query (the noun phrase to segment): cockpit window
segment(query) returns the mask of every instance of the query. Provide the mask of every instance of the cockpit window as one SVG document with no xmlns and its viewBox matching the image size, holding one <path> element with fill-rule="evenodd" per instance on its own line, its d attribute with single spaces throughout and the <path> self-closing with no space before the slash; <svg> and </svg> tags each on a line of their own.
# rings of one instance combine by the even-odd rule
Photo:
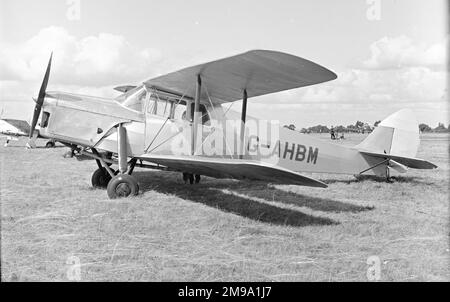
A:
<svg viewBox="0 0 450 302">
<path fill-rule="evenodd" d="M 174 99 L 159 98 L 157 94 L 152 94 L 150 98 L 150 102 L 147 108 L 147 113 L 157 115 L 168 118 L 173 119 L 174 111 L 174 107 L 176 103 L 176 100 Z"/>
</svg>

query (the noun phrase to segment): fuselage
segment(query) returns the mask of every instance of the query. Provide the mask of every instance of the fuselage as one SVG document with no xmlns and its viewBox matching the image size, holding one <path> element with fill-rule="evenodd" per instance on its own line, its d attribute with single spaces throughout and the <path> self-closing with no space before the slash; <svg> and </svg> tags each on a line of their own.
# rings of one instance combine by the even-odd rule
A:
<svg viewBox="0 0 450 302">
<path fill-rule="evenodd" d="M 157 96 L 136 87 L 136 91 L 131 91 L 120 100 L 94 97 L 61 92 L 47 92 L 42 109 L 40 135 L 49 138 L 70 144 L 88 148 L 94 148 L 114 153 L 118 153 L 117 134 L 116 127 L 120 124 L 125 125 L 127 133 L 127 152 L 129 157 L 139 157 L 147 153 L 162 155 L 191 155 L 192 123 L 190 108 L 193 100 L 182 100 L 178 97 L 165 94 Z M 227 119 L 227 114 L 220 105 L 214 106 L 205 102 L 202 111 L 203 118 L 196 139 L 194 155 L 227 158 L 239 158 L 266 162 L 298 172 L 311 172 L 355 174 L 377 163 L 372 159 L 364 156 L 357 149 L 326 142 L 280 126 L 272 121 L 261 121 L 248 116 L 243 144 L 239 136 L 241 126 L 240 121 Z"/>
</svg>

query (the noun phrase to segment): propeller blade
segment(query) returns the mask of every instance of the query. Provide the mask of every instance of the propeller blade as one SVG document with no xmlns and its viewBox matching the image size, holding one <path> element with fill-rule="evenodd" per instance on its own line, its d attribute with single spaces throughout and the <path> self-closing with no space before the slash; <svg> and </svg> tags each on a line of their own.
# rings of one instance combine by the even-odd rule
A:
<svg viewBox="0 0 450 302">
<path fill-rule="evenodd" d="M 40 88 L 40 89 L 34 110 L 33 117 L 30 130 L 29 138 L 31 139 L 34 133 L 35 128 L 39 117 L 44 100 L 47 86 L 49 78 L 51 66 L 53 52 L 52 51 L 48 64 L 42 84 Z"/>
</svg>

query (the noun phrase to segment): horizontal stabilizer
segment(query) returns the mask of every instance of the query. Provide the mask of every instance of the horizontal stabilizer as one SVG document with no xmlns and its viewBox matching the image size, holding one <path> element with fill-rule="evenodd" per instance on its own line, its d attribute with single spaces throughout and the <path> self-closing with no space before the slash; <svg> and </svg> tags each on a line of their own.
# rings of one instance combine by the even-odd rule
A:
<svg viewBox="0 0 450 302">
<path fill-rule="evenodd" d="M 197 156 L 172 156 L 149 154 L 145 154 L 139 157 L 140 159 L 164 166 L 177 171 L 189 173 L 209 176 L 217 178 L 227 178 L 240 179 L 261 180 L 275 183 L 292 184 L 315 187 L 328 187 L 325 183 L 283 168 L 278 166 L 270 165 L 259 161 L 228 159 L 203 157 Z"/>
<path fill-rule="evenodd" d="M 360 153 L 366 155 L 379 158 L 382 159 L 390 159 L 395 161 L 395 162 L 410 168 L 419 169 L 433 169 L 438 167 L 432 163 L 425 160 L 414 158 L 392 155 L 380 153 L 376 153 L 364 151 L 360 151 Z"/>
</svg>

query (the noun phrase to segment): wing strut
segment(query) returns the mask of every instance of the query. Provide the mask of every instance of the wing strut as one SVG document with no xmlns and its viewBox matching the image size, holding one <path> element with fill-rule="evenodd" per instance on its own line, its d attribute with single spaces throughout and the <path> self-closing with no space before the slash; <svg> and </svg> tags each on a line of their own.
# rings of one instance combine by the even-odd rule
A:
<svg viewBox="0 0 450 302">
<path fill-rule="evenodd" d="M 197 145 L 196 143 L 198 126 L 199 116 L 201 112 L 199 111 L 199 107 L 201 95 L 201 84 L 202 86 L 201 78 L 200 74 L 197 75 L 196 88 L 195 96 L 194 111 L 194 118 L 192 127 L 191 138 L 191 155 L 194 155 L 195 150 Z"/>
<path fill-rule="evenodd" d="M 245 128 L 246 117 L 247 105 L 247 91 L 248 90 L 244 89 L 243 94 L 242 104 L 241 117 L 241 125 L 240 134 L 241 148 L 239 158 L 242 159 L 243 157 L 244 152 L 244 148 Z"/>
</svg>

